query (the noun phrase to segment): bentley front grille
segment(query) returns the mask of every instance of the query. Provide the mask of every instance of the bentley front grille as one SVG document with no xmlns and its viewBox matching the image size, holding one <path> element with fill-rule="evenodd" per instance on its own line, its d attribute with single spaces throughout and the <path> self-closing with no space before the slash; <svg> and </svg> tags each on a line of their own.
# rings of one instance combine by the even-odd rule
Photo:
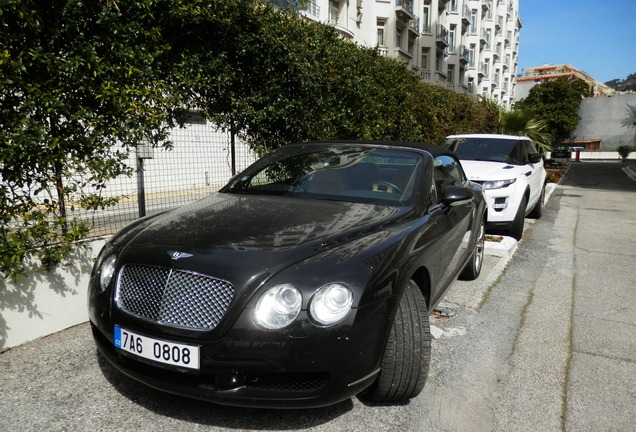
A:
<svg viewBox="0 0 636 432">
<path fill-rule="evenodd" d="M 223 317 L 233 298 L 234 292 L 233 286 L 228 282 L 191 272 L 160 267 L 137 265 L 125 265 L 122 269 L 118 280 L 116 292 L 116 300 L 119 307 L 127 313 L 166 325 L 199 330 L 209 330 L 215 328 Z"/>
</svg>

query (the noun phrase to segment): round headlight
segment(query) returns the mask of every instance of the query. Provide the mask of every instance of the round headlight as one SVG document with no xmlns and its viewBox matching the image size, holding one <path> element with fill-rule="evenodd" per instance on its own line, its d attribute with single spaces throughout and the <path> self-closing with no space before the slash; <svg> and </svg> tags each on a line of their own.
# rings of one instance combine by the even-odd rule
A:
<svg viewBox="0 0 636 432">
<path fill-rule="evenodd" d="M 111 255 L 105 259 L 102 264 L 100 270 L 99 280 L 100 288 L 103 293 L 106 289 L 110 283 L 115 272 L 116 255 Z"/>
<path fill-rule="evenodd" d="M 267 290 L 260 298 L 256 306 L 254 314 L 255 320 L 258 324 L 268 329 L 279 329 L 285 327 L 294 321 L 300 312 L 302 304 L 302 297 L 299 291 L 293 285 L 287 284 L 275 286 Z"/>
<path fill-rule="evenodd" d="M 338 283 L 333 283 L 321 287 L 315 294 L 310 303 L 310 313 L 312 318 L 319 323 L 326 326 L 335 324 L 343 319 L 350 311 L 353 300 L 353 295 L 351 290 L 348 286 Z"/>
</svg>

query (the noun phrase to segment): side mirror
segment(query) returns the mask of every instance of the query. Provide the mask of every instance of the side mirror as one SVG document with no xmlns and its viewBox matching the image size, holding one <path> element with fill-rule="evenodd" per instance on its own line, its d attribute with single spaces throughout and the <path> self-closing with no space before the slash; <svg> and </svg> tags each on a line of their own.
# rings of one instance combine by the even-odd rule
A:
<svg viewBox="0 0 636 432">
<path fill-rule="evenodd" d="M 542 160 L 542 156 L 538 153 L 530 153 L 528 156 L 528 162 L 532 164 L 538 163 Z"/>
<path fill-rule="evenodd" d="M 442 196 L 441 201 L 444 205 L 453 206 L 465 205 L 473 201 L 474 197 L 473 191 L 470 187 L 456 186 L 448 186 L 445 190 Z"/>
</svg>

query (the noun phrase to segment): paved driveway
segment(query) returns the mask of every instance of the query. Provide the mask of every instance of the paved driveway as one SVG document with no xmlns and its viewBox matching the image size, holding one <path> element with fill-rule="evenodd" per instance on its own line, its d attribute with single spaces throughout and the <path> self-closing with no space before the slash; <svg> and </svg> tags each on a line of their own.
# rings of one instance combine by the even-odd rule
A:
<svg viewBox="0 0 636 432">
<path fill-rule="evenodd" d="M 433 343 L 433 362 L 427 386 L 419 397 L 405 405 L 367 405 L 356 398 L 332 407 L 313 410 L 281 411 L 231 408 L 183 399 L 151 390 L 125 378 L 97 355 L 87 323 L 0 354 L 0 431 L 213 431 L 246 430 L 286 431 L 299 430 L 326 431 L 509 431 L 513 430 L 632 431 L 636 420 L 636 340 L 633 336 L 636 325 L 636 247 L 636 183 L 624 175 L 621 164 L 584 163 L 573 165 L 567 181 L 554 191 L 542 219 L 529 225 L 512 260 L 488 255 L 484 275 L 476 282 L 456 282 L 445 302 L 456 314 L 451 318 L 432 317 L 438 337 Z"/>
</svg>

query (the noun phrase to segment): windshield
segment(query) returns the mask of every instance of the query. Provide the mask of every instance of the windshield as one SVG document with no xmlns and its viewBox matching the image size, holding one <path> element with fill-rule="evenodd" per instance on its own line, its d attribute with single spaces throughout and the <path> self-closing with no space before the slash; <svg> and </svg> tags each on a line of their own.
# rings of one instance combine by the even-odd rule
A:
<svg viewBox="0 0 636 432">
<path fill-rule="evenodd" d="M 471 160 L 480 161 L 503 162 L 513 164 L 523 164 L 522 148 L 520 140 L 516 139 L 480 138 L 468 137 L 470 138 L 448 138 L 444 145 L 454 151 L 460 160 Z"/>
<path fill-rule="evenodd" d="M 273 157 L 264 158 L 240 174 L 220 192 L 247 194 L 279 195 L 312 199 L 325 199 L 343 201 L 400 205 L 408 203 L 413 195 L 420 163 L 420 156 L 412 152 L 360 147 L 347 148 L 339 147 L 309 147 L 306 151 L 298 153 L 279 152 Z"/>
</svg>

